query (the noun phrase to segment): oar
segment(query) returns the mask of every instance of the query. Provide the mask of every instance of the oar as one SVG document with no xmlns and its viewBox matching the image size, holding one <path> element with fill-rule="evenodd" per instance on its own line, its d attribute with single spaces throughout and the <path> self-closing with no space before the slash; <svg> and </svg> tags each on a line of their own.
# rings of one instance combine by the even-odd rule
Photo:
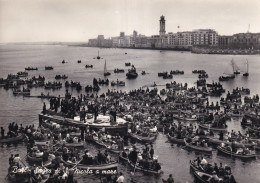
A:
<svg viewBox="0 0 260 183">
<path fill-rule="evenodd" d="M 77 162 L 72 168 L 73 170 L 83 159 L 83 158 Z"/>
<path fill-rule="evenodd" d="M 136 166 L 137 164 L 137 160 L 134 166 L 134 171 L 129 173 L 131 173 L 131 175 L 132 175 L 136 174 L 135 173 Z"/>
</svg>

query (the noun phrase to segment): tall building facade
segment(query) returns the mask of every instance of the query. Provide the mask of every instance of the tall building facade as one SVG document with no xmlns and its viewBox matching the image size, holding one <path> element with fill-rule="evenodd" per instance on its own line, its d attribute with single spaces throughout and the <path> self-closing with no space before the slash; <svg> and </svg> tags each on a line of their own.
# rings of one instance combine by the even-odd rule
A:
<svg viewBox="0 0 260 183">
<path fill-rule="evenodd" d="M 193 33 L 193 41 L 192 41 L 194 46 L 217 46 L 218 44 L 218 35 L 216 31 L 212 29 L 197 29 L 199 30 L 194 30 Z"/>
</svg>

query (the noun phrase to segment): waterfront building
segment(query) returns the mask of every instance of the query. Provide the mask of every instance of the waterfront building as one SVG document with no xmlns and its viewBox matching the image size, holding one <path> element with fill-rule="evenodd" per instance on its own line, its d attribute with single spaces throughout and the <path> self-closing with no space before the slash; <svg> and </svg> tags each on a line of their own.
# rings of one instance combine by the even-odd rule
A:
<svg viewBox="0 0 260 183">
<path fill-rule="evenodd" d="M 260 33 L 237 33 L 239 34 L 234 34 L 232 37 L 231 43 L 231 47 L 234 49 L 260 49 Z"/>
<path fill-rule="evenodd" d="M 104 35 L 98 35 L 97 39 L 89 39 L 88 42 L 88 46 L 95 47 L 112 47 L 112 40 L 110 39 L 106 39 L 105 40 Z"/>
<path fill-rule="evenodd" d="M 212 29 L 197 29 L 199 30 L 194 30 L 193 32 L 193 36 L 192 45 L 195 46 L 217 46 L 218 44 L 218 35 L 216 31 Z"/>
<path fill-rule="evenodd" d="M 232 36 L 218 36 L 218 47 L 222 49 L 226 49 L 231 48 L 232 38 Z"/>
</svg>

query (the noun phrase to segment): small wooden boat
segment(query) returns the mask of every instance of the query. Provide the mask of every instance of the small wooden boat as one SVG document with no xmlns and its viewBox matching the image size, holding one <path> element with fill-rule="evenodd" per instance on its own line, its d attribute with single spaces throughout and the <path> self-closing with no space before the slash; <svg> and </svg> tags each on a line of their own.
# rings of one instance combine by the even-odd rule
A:
<svg viewBox="0 0 260 183">
<path fill-rule="evenodd" d="M 219 151 L 225 154 L 230 156 L 231 157 L 239 158 L 244 159 L 254 159 L 258 156 L 255 154 L 238 154 L 231 151 L 229 151 L 225 148 L 220 146 L 217 147 L 218 151 Z"/>
<path fill-rule="evenodd" d="M 83 142 L 75 143 L 67 143 L 67 141 L 64 145 L 67 147 L 84 147 L 84 142 L 82 141 Z"/>
<path fill-rule="evenodd" d="M 209 142 L 213 144 L 220 145 L 222 143 L 229 144 L 227 145 L 232 145 L 232 142 L 225 141 L 220 140 L 216 138 L 212 138 L 211 137 L 207 138 Z M 245 143 L 237 142 L 233 142 L 234 143 L 236 147 L 245 147 L 243 146 L 247 147 L 251 147 L 255 145 L 256 144 L 250 143 Z"/>
<path fill-rule="evenodd" d="M 27 154 L 27 159 L 30 163 L 34 163 L 41 162 L 43 161 L 43 157 L 33 157 L 29 154 Z"/>
<path fill-rule="evenodd" d="M 175 137 L 170 135 L 171 134 L 168 134 L 168 138 L 170 142 L 179 144 L 183 144 L 184 145 L 185 144 L 184 139 L 179 139 Z"/>
<path fill-rule="evenodd" d="M 37 67 L 33 68 L 35 67 L 28 67 L 24 69 L 29 71 L 32 70 L 38 70 L 38 68 Z"/>
<path fill-rule="evenodd" d="M 118 154 L 122 151 L 121 150 L 110 148 L 112 147 L 106 144 L 100 140 L 96 140 L 92 138 L 91 142 L 92 142 L 102 147 L 103 147 L 110 152 Z"/>
<path fill-rule="evenodd" d="M 2 139 L 0 139 L 0 143 L 11 143 L 19 141 L 22 141 L 24 139 L 24 135 L 22 134 L 19 135 L 15 137 L 11 137 Z"/>
<path fill-rule="evenodd" d="M 197 180 L 201 183 L 211 183 L 212 181 L 212 179 L 214 179 L 213 175 L 208 174 L 203 172 L 197 171 L 195 171 L 194 174 L 195 179 Z M 218 182 L 222 181 L 222 178 L 217 178 L 219 179 L 215 181 Z"/>
<path fill-rule="evenodd" d="M 95 171 L 98 170 L 102 171 L 103 170 L 108 170 L 117 169 L 118 165 L 118 161 L 117 163 L 116 161 L 105 164 L 95 165 L 90 165 L 80 164 L 79 162 L 79 164 L 68 162 L 62 159 L 61 160 L 64 164 L 65 165 L 69 167 L 72 167 L 76 165 L 77 168 L 83 170 Z"/>
<path fill-rule="evenodd" d="M 129 133 L 130 137 L 140 142 L 145 143 L 151 143 L 155 141 L 157 137 L 157 135 L 156 135 L 145 137 L 142 136 L 137 134 Z"/>
<path fill-rule="evenodd" d="M 189 143 L 188 144 L 185 138 L 184 141 L 184 142 L 186 146 L 187 147 L 193 150 L 205 152 L 211 153 L 212 152 L 212 148 L 210 147 L 206 147 L 196 146 Z"/>
<path fill-rule="evenodd" d="M 209 129 L 215 131 L 221 131 L 225 132 L 228 130 L 225 128 L 221 128 L 211 127 L 211 125 L 201 124 L 198 125 L 198 126 L 203 129 Z"/>
<path fill-rule="evenodd" d="M 53 70 L 53 67 L 51 66 L 45 66 L 45 70 Z"/>
<path fill-rule="evenodd" d="M 164 173 L 163 172 L 162 170 L 157 171 L 150 169 L 145 169 L 137 164 L 136 165 L 129 160 L 129 159 L 124 157 L 120 155 L 119 158 L 121 160 L 128 163 L 130 166 L 136 170 L 137 170 L 147 173 L 156 175 L 160 175 Z"/>
<path fill-rule="evenodd" d="M 189 121 L 197 121 L 197 120 L 196 116 L 192 117 L 187 117 L 183 116 L 173 115 L 173 118 L 180 120 Z"/>
</svg>

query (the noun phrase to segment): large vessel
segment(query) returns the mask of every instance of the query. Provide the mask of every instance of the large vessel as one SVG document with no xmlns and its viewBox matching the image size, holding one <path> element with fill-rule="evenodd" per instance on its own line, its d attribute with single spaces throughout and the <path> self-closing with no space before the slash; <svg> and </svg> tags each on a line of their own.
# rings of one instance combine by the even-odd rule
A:
<svg viewBox="0 0 260 183">
<path fill-rule="evenodd" d="M 128 73 L 126 75 L 127 79 L 133 79 L 137 78 L 138 74 L 136 71 L 136 67 L 135 69 L 134 65 L 132 65 L 132 68 L 128 70 Z"/>
</svg>

